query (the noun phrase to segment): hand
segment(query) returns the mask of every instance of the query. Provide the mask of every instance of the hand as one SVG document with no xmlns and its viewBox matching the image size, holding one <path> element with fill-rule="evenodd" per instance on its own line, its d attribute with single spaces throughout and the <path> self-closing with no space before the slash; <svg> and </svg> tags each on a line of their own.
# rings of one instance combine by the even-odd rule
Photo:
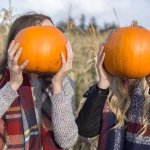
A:
<svg viewBox="0 0 150 150">
<path fill-rule="evenodd" d="M 15 91 L 17 91 L 20 86 L 21 85 L 23 81 L 23 77 L 22 73 L 23 69 L 27 66 L 28 62 L 27 59 L 22 65 L 18 66 L 18 60 L 21 54 L 22 50 L 23 49 L 19 47 L 19 43 L 17 43 L 14 41 L 13 40 L 9 46 L 8 51 L 8 67 L 10 74 L 10 81 L 9 81 L 11 88 Z"/>
<path fill-rule="evenodd" d="M 63 86 L 62 88 L 62 83 L 64 79 L 67 75 L 68 73 L 72 68 L 73 55 L 72 48 L 70 42 L 67 42 L 66 46 L 67 54 L 67 62 L 64 56 L 63 52 L 61 53 L 62 65 L 61 69 L 56 73 L 52 79 L 52 90 L 54 95 L 58 93 L 62 90 Z"/>
<path fill-rule="evenodd" d="M 150 75 L 149 75 L 145 77 L 146 81 L 150 88 Z"/>
<path fill-rule="evenodd" d="M 98 84 L 99 88 L 106 89 L 109 87 L 112 80 L 112 76 L 108 73 L 106 71 L 104 68 L 103 64 L 105 56 L 104 49 L 104 44 L 102 44 L 99 49 L 98 58 L 97 63 L 96 67 L 97 65 L 97 68 L 99 76 L 99 80 Z"/>
</svg>

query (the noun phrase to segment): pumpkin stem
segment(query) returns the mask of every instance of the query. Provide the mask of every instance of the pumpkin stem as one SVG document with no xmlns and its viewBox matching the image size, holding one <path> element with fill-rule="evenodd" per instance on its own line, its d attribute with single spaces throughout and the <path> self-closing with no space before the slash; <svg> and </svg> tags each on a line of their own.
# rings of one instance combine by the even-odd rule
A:
<svg viewBox="0 0 150 150">
<path fill-rule="evenodd" d="M 138 26 L 138 21 L 137 20 L 133 20 L 131 26 L 132 27 Z"/>
</svg>

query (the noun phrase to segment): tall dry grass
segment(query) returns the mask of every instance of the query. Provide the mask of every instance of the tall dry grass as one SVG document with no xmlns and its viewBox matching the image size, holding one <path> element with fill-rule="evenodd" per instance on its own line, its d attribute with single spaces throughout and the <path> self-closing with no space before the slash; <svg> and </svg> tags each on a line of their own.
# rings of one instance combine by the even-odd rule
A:
<svg viewBox="0 0 150 150">
<path fill-rule="evenodd" d="M 7 36 L 8 32 L 8 27 L 3 25 L 0 25 L 0 65 L 4 56 L 4 50 L 5 52 L 4 48 Z"/>
<path fill-rule="evenodd" d="M 79 105 L 79 104 L 85 91 L 86 91 L 91 84 L 98 80 L 95 64 L 97 58 L 98 48 L 100 43 L 104 42 L 105 39 L 107 35 L 107 33 L 102 34 L 98 33 L 96 33 L 94 29 L 93 29 L 88 32 L 85 32 L 81 34 L 79 32 L 75 33 L 74 31 L 70 31 L 68 38 L 70 41 L 71 42 L 74 54 L 73 68 L 69 75 L 70 75 L 71 78 L 74 79 L 76 86 L 76 103 L 78 107 Z"/>
<path fill-rule="evenodd" d="M 95 66 L 97 58 L 98 48 L 100 43 L 104 42 L 108 34 L 108 32 L 102 34 L 98 32 L 95 31 L 93 27 L 88 32 L 84 32 L 78 33 L 80 32 L 75 32 L 74 29 L 70 29 L 68 32 L 68 38 L 70 41 L 71 42 L 74 54 L 73 68 L 69 75 L 75 81 L 76 87 L 76 103 L 78 113 L 79 111 L 82 107 L 85 101 L 85 100 L 83 97 L 83 95 L 89 87 L 90 86 L 95 82 L 99 79 L 98 78 L 96 68 Z M 77 144 L 75 145 L 73 149 L 76 150 L 96 150 L 97 148 L 98 137 L 97 137 L 90 139 L 79 137 Z"/>
</svg>

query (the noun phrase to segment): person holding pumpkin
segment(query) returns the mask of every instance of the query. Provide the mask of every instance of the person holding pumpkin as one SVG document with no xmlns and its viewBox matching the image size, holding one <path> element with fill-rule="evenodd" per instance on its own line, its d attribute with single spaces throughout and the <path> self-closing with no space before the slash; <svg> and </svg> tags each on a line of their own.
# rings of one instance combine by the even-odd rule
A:
<svg viewBox="0 0 150 150">
<path fill-rule="evenodd" d="M 80 136 L 91 138 L 99 135 L 98 150 L 150 150 L 150 97 L 149 93 L 150 81 L 150 77 L 148 74 L 150 70 L 144 75 L 144 70 L 148 70 L 149 65 L 147 60 L 142 57 L 149 58 L 147 56 L 149 52 L 145 54 L 144 51 L 150 51 L 146 48 L 150 46 L 150 42 L 146 41 L 147 37 L 150 37 L 149 31 L 143 28 L 139 27 L 131 27 L 127 28 L 121 28 L 113 32 L 107 39 L 105 43 L 100 46 L 97 63 L 97 68 L 99 76 L 99 80 L 97 84 L 92 85 L 89 89 L 84 95 L 86 99 L 85 103 L 80 111 L 78 116 L 77 121 Z M 141 36 L 136 30 L 140 31 L 140 33 L 144 32 L 140 42 L 136 44 L 133 50 L 134 41 L 138 39 L 134 37 L 139 37 Z M 123 41 L 124 37 L 129 38 L 129 30 L 133 30 L 132 31 L 132 37 L 128 43 L 128 50 L 123 48 L 127 48 L 127 44 L 126 40 Z M 147 61 L 147 65 L 139 67 L 141 64 L 145 63 Z M 126 47 L 121 47 L 120 40 Z M 121 30 L 128 30 L 122 34 Z M 133 59 L 126 60 L 129 56 Z M 122 66 L 122 69 L 119 69 L 118 65 Z M 107 63 L 107 60 L 111 60 L 108 65 Z M 128 61 L 131 61 L 130 65 L 129 66 Z M 135 65 L 136 69 L 131 67 Z M 113 42 L 117 39 L 116 43 Z M 121 55 L 123 58 L 118 57 Z M 136 58 L 136 57 L 140 55 L 140 57 Z M 109 65 L 111 66 L 109 71 Z M 119 31 L 120 33 L 116 35 Z M 111 53 L 114 55 L 109 55 Z M 136 66 L 137 63 L 140 64 Z M 137 59 L 139 60 L 134 62 Z M 112 61 L 115 60 L 115 63 Z M 131 57 L 128 55 L 132 55 Z M 124 72 L 122 71 L 124 68 Z M 131 54 L 130 49 L 132 52 Z M 137 62 L 139 61 L 142 63 Z"/>
<path fill-rule="evenodd" d="M 66 149 L 73 146 L 76 142 L 78 137 L 78 129 L 75 120 L 74 91 L 73 82 L 67 76 L 68 71 L 71 69 L 72 65 L 73 54 L 70 46 L 69 41 L 66 46 L 67 52 L 67 61 L 65 58 L 63 53 L 61 54 L 62 60 L 62 65 L 60 69 L 57 73 L 53 75 L 49 74 L 40 74 L 42 75 L 27 73 L 22 72 L 27 66 L 29 62 L 28 60 L 24 61 L 22 65 L 18 65 L 18 60 L 23 50 L 21 48 L 19 43 L 14 40 L 19 31 L 28 27 L 33 26 L 54 26 L 51 18 L 42 14 L 30 13 L 32 14 L 27 14 L 20 17 L 15 20 L 10 29 L 8 37 L 8 41 L 6 47 L 6 54 L 2 63 L 0 69 L 2 76 L 0 80 L 0 136 L 0 149 L 3 149 L 5 147 L 9 149 L 26 149 L 38 150 L 42 149 L 47 150 L 55 150 Z"/>
</svg>

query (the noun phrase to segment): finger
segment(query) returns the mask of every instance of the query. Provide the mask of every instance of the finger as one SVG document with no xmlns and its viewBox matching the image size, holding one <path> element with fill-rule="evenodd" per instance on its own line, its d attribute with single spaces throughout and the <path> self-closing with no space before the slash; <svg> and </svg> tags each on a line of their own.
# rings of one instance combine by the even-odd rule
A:
<svg viewBox="0 0 150 150">
<path fill-rule="evenodd" d="M 72 58 L 73 54 L 72 55 L 72 50 L 71 46 L 69 42 L 68 41 L 66 46 L 67 54 L 67 62 L 70 63 L 72 62 Z"/>
<path fill-rule="evenodd" d="M 98 65 L 101 59 L 102 55 L 102 54 L 104 50 L 104 45 L 102 43 L 99 47 L 99 50 L 100 48 L 97 58 L 98 56 L 97 61 Z"/>
<path fill-rule="evenodd" d="M 29 61 L 28 60 L 24 61 L 24 63 L 19 67 L 19 71 L 21 71 L 25 69 L 28 64 Z"/>
<path fill-rule="evenodd" d="M 99 51 L 98 56 L 102 55 L 102 54 L 104 50 L 104 43 L 103 43 L 99 45 Z"/>
<path fill-rule="evenodd" d="M 8 55 L 8 59 L 11 60 L 13 59 L 15 54 L 19 47 L 19 43 L 16 43 L 13 47 L 9 52 Z"/>
<path fill-rule="evenodd" d="M 103 64 L 105 56 L 105 53 L 103 51 L 102 56 L 100 60 L 100 63 L 99 63 L 101 67 Z"/>
<path fill-rule="evenodd" d="M 12 48 L 15 44 L 15 41 L 13 39 L 8 48 L 8 52 L 7 50 L 8 54 Z"/>
<path fill-rule="evenodd" d="M 63 52 L 61 52 L 61 54 L 62 64 L 66 63 L 66 60 Z"/>
<path fill-rule="evenodd" d="M 19 49 L 13 59 L 13 64 L 15 64 L 15 66 L 18 62 L 18 60 L 22 52 L 22 48 L 19 48 Z"/>
<path fill-rule="evenodd" d="M 73 52 L 72 47 L 70 42 L 68 40 L 67 44 L 70 54 L 71 57 L 73 57 Z"/>
</svg>

